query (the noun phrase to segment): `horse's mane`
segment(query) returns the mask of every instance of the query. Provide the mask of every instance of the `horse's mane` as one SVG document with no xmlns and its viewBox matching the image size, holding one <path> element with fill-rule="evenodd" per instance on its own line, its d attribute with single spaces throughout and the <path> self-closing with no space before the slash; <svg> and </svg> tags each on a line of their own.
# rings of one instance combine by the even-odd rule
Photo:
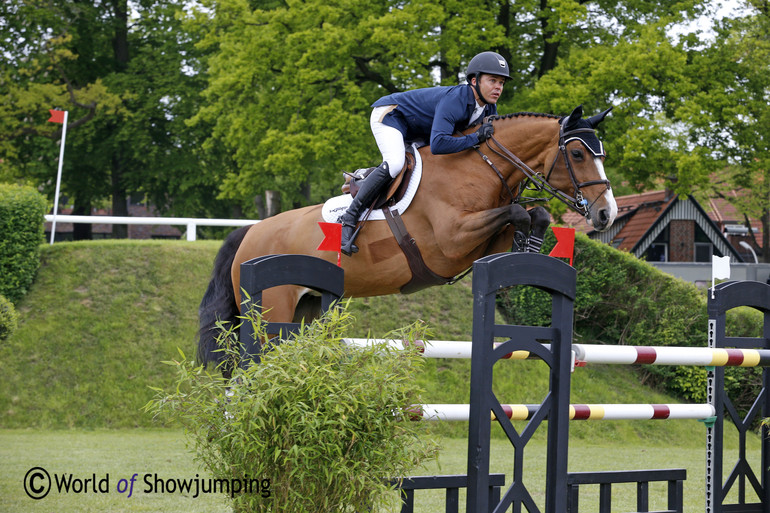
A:
<svg viewBox="0 0 770 513">
<path fill-rule="evenodd" d="M 551 114 L 546 113 L 524 112 L 519 112 L 502 115 L 490 116 L 489 120 L 498 120 L 514 118 L 525 117 L 537 117 L 555 119 L 560 120 L 564 116 L 559 116 Z M 479 125 L 484 121 L 483 120 L 479 120 L 468 127 Z"/>
</svg>

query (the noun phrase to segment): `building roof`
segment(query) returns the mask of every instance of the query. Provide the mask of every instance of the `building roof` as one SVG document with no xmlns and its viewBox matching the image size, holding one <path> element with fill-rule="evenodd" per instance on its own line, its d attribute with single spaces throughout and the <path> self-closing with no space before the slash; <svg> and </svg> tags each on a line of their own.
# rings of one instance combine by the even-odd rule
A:
<svg viewBox="0 0 770 513">
<path fill-rule="evenodd" d="M 677 197 L 669 191 L 655 191 L 632 195 L 616 197 L 618 212 L 615 222 L 608 232 L 605 241 L 622 250 L 631 251 L 655 222 L 662 216 Z M 573 211 L 569 211 L 562 218 L 563 223 L 577 230 L 590 235 L 596 233 L 591 225 L 587 223 L 581 215 Z"/>
<path fill-rule="evenodd" d="M 640 256 L 669 221 L 674 218 L 694 219 L 723 254 L 732 253 L 736 260 L 741 261 L 740 251 L 736 250 L 737 240 L 728 240 L 723 233 L 726 224 L 744 224 L 733 205 L 724 199 L 710 200 L 704 209 L 693 197 L 679 197 L 668 190 L 662 190 L 617 197 L 618 213 L 614 224 L 607 232 L 597 233 L 583 218 L 580 214 L 571 211 L 562 216 L 562 223 L 619 249 L 628 251 Z M 752 223 L 755 233 L 761 233 L 761 225 Z"/>
</svg>

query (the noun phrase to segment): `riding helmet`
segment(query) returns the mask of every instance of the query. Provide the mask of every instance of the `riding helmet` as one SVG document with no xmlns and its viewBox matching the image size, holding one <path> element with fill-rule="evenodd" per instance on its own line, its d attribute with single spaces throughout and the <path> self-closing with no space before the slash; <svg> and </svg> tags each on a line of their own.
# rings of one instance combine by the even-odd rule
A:
<svg viewBox="0 0 770 513">
<path fill-rule="evenodd" d="M 469 83 L 474 76 L 483 73 L 497 75 L 510 79 L 508 62 L 498 53 L 490 51 L 486 51 L 474 56 L 469 63 L 466 72 L 466 78 Z"/>
</svg>

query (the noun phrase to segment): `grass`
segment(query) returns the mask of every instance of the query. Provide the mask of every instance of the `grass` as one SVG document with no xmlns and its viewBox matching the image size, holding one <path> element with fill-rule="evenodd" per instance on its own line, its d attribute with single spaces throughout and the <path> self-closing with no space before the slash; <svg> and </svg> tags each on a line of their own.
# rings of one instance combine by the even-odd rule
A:
<svg viewBox="0 0 770 513">
<path fill-rule="evenodd" d="M 151 421 L 140 414 L 139 409 L 152 397 L 148 385 L 171 385 L 168 369 L 159 362 L 177 356 L 177 346 L 192 353 L 197 321 L 197 304 L 205 287 L 218 243 L 104 241 L 99 242 L 60 244 L 44 247 L 41 268 L 30 292 L 18 307 L 21 319 L 19 330 L 0 347 L 3 370 L 0 376 L 0 427 L 86 428 L 152 427 Z"/>
<path fill-rule="evenodd" d="M 156 511 L 187 513 L 222 513 L 230 511 L 223 496 L 214 494 L 148 493 L 144 475 L 153 483 L 156 476 L 162 480 L 206 478 L 207 473 L 199 469 L 185 445 L 183 431 L 175 429 L 128 429 L 124 430 L 40 430 L 1 430 L 0 436 L 0 510 L 7 513 L 61 512 L 133 512 Z M 685 512 L 701 511 L 704 503 L 704 447 L 695 440 L 702 440 L 703 427 L 692 423 L 691 443 L 676 446 L 663 442 L 632 445 L 608 442 L 590 443 L 573 439 L 570 448 L 570 471 L 611 470 L 651 468 L 686 468 L 689 476 L 684 486 Z M 29 468 L 42 466 L 51 474 L 71 474 L 82 479 L 96 477 L 97 482 L 109 477 L 108 493 L 57 493 L 54 489 L 45 499 L 34 501 L 25 495 L 23 487 L 24 477 Z M 466 470 L 467 440 L 458 438 L 442 439 L 443 449 L 438 460 L 425 468 L 416 470 L 413 475 L 464 474 Z M 525 481 L 539 507 L 543 507 L 543 478 L 545 471 L 545 442 L 535 441 L 527 449 L 525 464 Z M 498 439 L 492 442 L 492 471 L 507 473 L 506 483 L 511 483 L 512 455 L 507 443 Z M 415 503 L 419 512 L 438 513 L 444 511 L 443 491 L 417 491 Z M 617 511 L 631 511 L 635 506 L 635 489 L 633 485 L 616 485 L 613 489 L 613 504 Z M 598 507 L 598 486 L 582 486 L 580 511 L 596 511 Z M 665 484 L 652 484 L 650 490 L 650 509 L 665 509 Z M 133 474 L 139 474 L 132 495 L 116 491 L 121 479 L 129 480 Z M 754 439 L 749 454 L 756 464 L 759 458 L 758 441 Z M 388 511 L 397 512 L 399 508 L 393 507 Z"/>
<path fill-rule="evenodd" d="M 220 245 L 218 241 L 100 241 L 57 244 L 43 247 L 42 265 L 32 289 L 18 307 L 21 314 L 20 329 L 0 346 L 0 428 L 31 428 L 42 429 L 163 427 L 139 410 L 154 396 L 149 386 L 170 387 L 174 380 L 173 370 L 160 362 L 178 357 L 177 348 L 192 356 L 197 325 L 197 306 L 209 278 L 214 257 Z M 356 299 L 350 309 L 357 319 L 355 336 L 380 335 L 419 319 L 428 323 L 436 339 L 469 340 L 472 327 L 471 276 L 452 286 L 434 287 L 415 294 Z M 642 385 L 640 376 L 632 367 L 594 366 L 579 369 L 573 374 L 572 402 L 612 403 L 680 402 Z M 506 403 L 540 402 L 548 390 L 546 368 L 539 362 L 500 361 L 495 378 L 495 391 Z M 425 389 L 425 402 L 467 403 L 470 366 L 467 360 L 428 360 L 423 374 L 415 377 L 415 383 Z M 663 425 L 642 422 L 617 425 L 601 424 L 601 438 L 634 443 L 638 440 L 663 440 L 676 444 L 689 438 L 677 422 Z M 432 427 L 437 434 L 450 437 L 465 437 L 463 426 L 443 424 Z M 576 423 L 572 436 L 588 439 L 596 435 Z"/>
<path fill-rule="evenodd" d="M 19 485 L 29 467 L 40 465 L 86 477 L 110 473 L 111 486 L 134 473 L 154 472 L 162 476 L 188 478 L 200 473 L 185 446 L 183 434 L 177 427 L 156 423 L 140 409 L 154 395 L 149 386 L 170 387 L 175 376 L 161 361 L 175 358 L 178 347 L 192 355 L 197 324 L 197 305 L 204 290 L 219 241 L 104 241 L 60 244 L 44 247 L 42 265 L 31 291 L 17 307 L 22 316 L 19 331 L 0 345 L 0 482 L 0 511 L 228 511 L 222 500 L 211 495 L 194 499 L 176 494 L 140 494 L 130 499 L 116 492 L 103 495 L 66 495 L 34 502 L 25 497 Z M 688 468 L 686 512 L 702 509 L 702 482 L 705 434 L 702 425 L 694 421 L 599 422 L 571 423 L 570 471 L 619 468 Z M 454 286 L 429 289 L 412 295 L 357 299 L 350 307 L 358 322 L 353 336 L 380 335 L 421 318 L 428 323 L 437 339 L 469 341 L 472 323 L 470 276 Z M 680 401 L 644 386 L 639 374 L 629 366 L 591 366 L 577 369 L 572 378 L 572 402 L 666 403 Z M 547 373 L 542 362 L 503 361 L 496 366 L 495 393 L 506 402 L 539 402 L 547 392 Z M 426 402 L 468 402 L 469 361 L 429 360 L 415 383 L 425 389 Z M 429 436 L 443 437 L 445 446 L 438 466 L 425 469 L 425 473 L 465 473 L 466 424 L 434 423 L 426 427 Z M 544 434 L 536 434 L 527 465 L 536 476 L 543 463 L 537 455 L 544 446 Z M 511 469 L 504 449 L 494 450 L 498 472 Z M 495 447 L 507 447 L 496 431 Z M 428 506 L 427 511 L 443 511 L 443 507 Z"/>
<path fill-rule="evenodd" d="M 15 512 L 153 512 L 162 511 L 170 513 L 223 512 L 231 511 L 222 495 L 202 494 L 195 498 L 177 493 L 145 493 L 144 475 L 149 473 L 151 483 L 155 474 L 163 480 L 171 478 L 193 478 L 206 473 L 196 468 L 191 455 L 186 449 L 183 432 L 179 430 L 134 430 L 56 431 L 0 430 L 0 459 L 4 462 L 0 469 L 0 510 L 8 513 Z M 89 493 L 59 493 L 54 489 L 44 499 L 34 501 L 25 495 L 23 484 L 25 474 L 31 467 L 44 467 L 52 476 L 70 474 L 81 479 L 96 477 L 97 482 L 108 479 L 107 493 L 93 493 L 93 488 L 89 488 Z M 118 493 L 117 488 L 121 479 L 130 480 L 134 473 L 139 474 L 131 498 L 124 487 L 124 493 Z"/>
</svg>

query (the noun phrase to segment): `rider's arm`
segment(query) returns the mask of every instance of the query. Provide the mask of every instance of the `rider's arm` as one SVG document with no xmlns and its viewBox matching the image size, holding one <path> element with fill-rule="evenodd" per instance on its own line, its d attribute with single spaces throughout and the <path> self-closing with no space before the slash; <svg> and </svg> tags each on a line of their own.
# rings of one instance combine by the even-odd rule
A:
<svg viewBox="0 0 770 513">
<path fill-rule="evenodd" d="M 459 88 L 446 95 L 437 105 L 431 131 L 430 146 L 433 154 L 446 154 L 459 152 L 469 148 L 479 143 L 478 137 L 475 132 L 464 136 L 454 137 L 455 127 L 460 123 L 467 123 L 469 98 L 464 88 Z M 472 92 L 470 98 L 473 98 Z"/>
</svg>

